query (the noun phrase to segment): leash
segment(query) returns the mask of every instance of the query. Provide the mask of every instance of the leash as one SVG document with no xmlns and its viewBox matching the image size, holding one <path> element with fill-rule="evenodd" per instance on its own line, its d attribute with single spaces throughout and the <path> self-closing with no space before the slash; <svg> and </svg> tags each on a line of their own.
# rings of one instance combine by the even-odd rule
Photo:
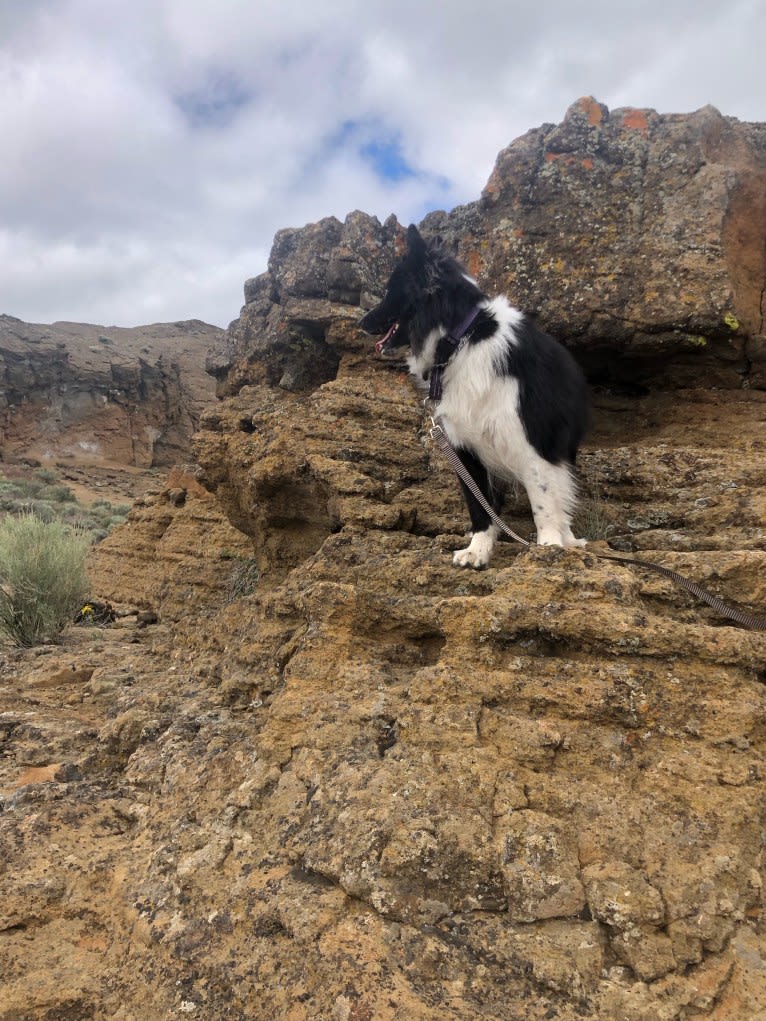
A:
<svg viewBox="0 0 766 1021">
<path fill-rule="evenodd" d="M 751 614 L 738 607 L 730 605 L 698 584 L 673 570 L 652 562 L 606 553 L 591 551 L 591 555 L 599 559 L 645 568 L 667 578 L 688 592 L 707 604 L 722 616 L 729 618 L 750 629 L 760 631 L 766 631 L 766 617 Z M 534 545 L 516 533 L 499 517 L 484 496 L 479 487 L 462 462 L 438 421 L 431 417 L 430 437 L 445 455 L 451 466 L 498 528 L 515 541 L 528 548 Z"/>
<path fill-rule="evenodd" d="M 436 443 L 445 455 L 454 471 L 468 488 L 483 508 L 489 515 L 494 524 L 513 540 L 526 547 L 531 547 L 531 543 L 513 531 L 495 512 L 484 496 L 479 487 L 464 465 L 441 427 L 435 420 L 431 417 L 432 426 L 429 431 L 430 438 Z"/>
</svg>

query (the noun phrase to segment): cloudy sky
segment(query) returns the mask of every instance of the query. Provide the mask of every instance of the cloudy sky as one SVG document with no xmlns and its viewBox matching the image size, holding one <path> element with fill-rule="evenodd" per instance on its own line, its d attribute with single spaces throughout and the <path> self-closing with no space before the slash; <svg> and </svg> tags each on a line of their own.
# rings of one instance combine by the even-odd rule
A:
<svg viewBox="0 0 766 1021">
<path fill-rule="evenodd" d="M 263 0 L 0 0 L 0 311 L 34 323 L 64 319 L 120 326 L 197 317 L 224 326 L 239 314 L 244 280 L 264 270 L 275 230 L 361 209 L 383 219 L 393 212 L 403 223 L 478 197 L 499 150 L 532 126 L 561 120 L 570 102 L 588 93 L 610 106 L 652 107 L 661 112 L 687 112 L 709 103 L 742 120 L 766 120 L 765 0 L 610 0 Z"/>
</svg>

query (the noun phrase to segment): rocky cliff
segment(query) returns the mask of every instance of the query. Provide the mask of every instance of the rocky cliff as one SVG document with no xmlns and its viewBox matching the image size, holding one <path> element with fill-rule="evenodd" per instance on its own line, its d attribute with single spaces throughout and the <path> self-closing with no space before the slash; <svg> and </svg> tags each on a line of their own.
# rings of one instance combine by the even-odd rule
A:
<svg viewBox="0 0 766 1021">
<path fill-rule="evenodd" d="M 561 125 L 536 128 L 502 151 L 480 201 L 447 213 L 431 213 L 422 224 L 423 233 L 440 236 L 490 293 L 504 292 L 575 350 L 595 382 L 637 385 L 650 378 L 668 388 L 700 384 L 730 388 L 766 387 L 766 125 L 740 123 L 708 107 L 689 115 L 661 116 L 650 110 L 608 110 L 591 98 L 573 104 Z M 228 353 L 210 366 L 222 380 L 221 393 L 232 393 L 243 384 L 265 382 L 300 391 L 334 376 L 340 355 L 359 342 L 347 329 L 384 280 L 403 240 L 399 224 L 354 213 L 343 224 L 332 218 L 299 230 L 281 230 L 275 240 L 268 272 L 245 284 L 246 307 L 228 334 Z"/>
<path fill-rule="evenodd" d="M 7 460 L 29 458 L 149 467 L 166 466 L 188 459 L 190 440 L 204 406 L 213 398 L 213 384 L 204 367 L 209 350 L 222 342 L 223 331 L 198 320 L 133 328 L 118 328 L 59 322 L 45 326 L 25 323 L 9 315 L 0 315 L 0 457 Z"/>
<path fill-rule="evenodd" d="M 250 283 L 224 357 L 210 360 L 223 399 L 205 413 L 194 443 L 202 472 L 173 478 L 95 552 L 91 575 L 99 595 L 156 611 L 158 623 L 94 633 L 75 628 L 60 651 L 5 656 L 0 700 L 3 855 L 0 859 L 0 1019 L 163 1020 L 177 1016 L 338 1021 L 544 1018 L 565 1021 L 739 1021 L 766 1016 L 766 939 L 762 919 L 766 635 L 738 629 L 657 576 L 595 559 L 590 551 L 501 546 L 491 568 L 481 573 L 452 569 L 449 550 L 461 543 L 465 517 L 454 480 L 428 438 L 419 398 L 401 369 L 376 361 L 354 323 L 385 279 L 403 234 L 400 225 L 357 214 L 277 235 L 268 272 Z M 760 296 L 764 234 L 756 235 L 766 162 L 766 130 L 704 110 L 684 118 L 606 108 L 583 99 L 559 126 L 543 126 L 503 151 L 483 197 L 475 205 L 428 217 L 422 229 L 443 235 L 491 290 L 502 287 L 572 345 L 594 382 L 595 424 L 580 464 L 583 510 L 580 531 L 672 566 L 753 610 L 766 612 L 766 400 Z M 532 531 L 521 493 L 506 515 L 516 531 Z"/>
</svg>

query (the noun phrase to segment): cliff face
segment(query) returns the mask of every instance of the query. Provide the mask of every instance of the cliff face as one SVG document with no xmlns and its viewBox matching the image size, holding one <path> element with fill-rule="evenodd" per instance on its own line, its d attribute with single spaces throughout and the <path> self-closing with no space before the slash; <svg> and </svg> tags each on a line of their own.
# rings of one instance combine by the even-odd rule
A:
<svg viewBox="0 0 766 1021">
<path fill-rule="evenodd" d="M 48 326 L 29 324 L 6 315 L 0 317 L 0 450 L 4 458 L 30 457 L 149 467 L 166 466 L 188 459 L 190 440 L 203 408 L 213 396 L 212 382 L 203 369 L 209 349 L 220 342 L 224 331 L 198 321 L 133 328 L 108 328 L 84 324 L 58 323 Z"/>
<path fill-rule="evenodd" d="M 93 554 L 92 577 L 98 594 L 158 610 L 158 625 L 73 633 L 56 657 L 7 656 L 0 691 L 4 745 L 0 925 L 6 989 L 0 1019 L 231 1017 L 314 1019 L 545 1019 L 605 1021 L 740 1021 L 766 1013 L 766 937 L 762 921 L 766 635 L 734 628 L 656 575 L 596 560 L 589 551 L 501 546 L 490 570 L 454 570 L 449 560 L 467 522 L 455 481 L 429 441 L 419 396 L 400 368 L 377 361 L 354 323 L 391 268 L 403 230 L 357 213 L 277 236 L 268 273 L 246 284 L 247 303 L 229 333 L 226 357 L 210 361 L 224 398 L 204 414 L 194 443 L 205 482 L 177 476 Z M 505 151 L 480 202 L 427 219 L 492 290 L 501 285 L 551 326 L 568 316 L 567 336 L 594 380 L 595 425 L 580 462 L 583 514 L 577 530 L 669 565 L 754 610 L 766 613 L 766 417 L 761 324 L 748 320 L 742 281 L 757 263 L 758 244 L 730 245 L 731 201 L 763 170 L 763 126 L 737 124 L 708 110 L 683 118 L 605 109 L 591 100 L 577 103 L 561 126 L 532 132 Z M 521 493 L 505 516 L 522 535 L 533 527 Z M 699 164 L 710 123 L 732 141 Z M 562 253 L 578 244 L 593 277 Z M 612 264 L 632 267 L 611 280 L 603 262 L 612 243 Z M 673 207 L 676 226 L 649 211 Z M 697 258 L 704 284 L 683 266 Z"/>
</svg>

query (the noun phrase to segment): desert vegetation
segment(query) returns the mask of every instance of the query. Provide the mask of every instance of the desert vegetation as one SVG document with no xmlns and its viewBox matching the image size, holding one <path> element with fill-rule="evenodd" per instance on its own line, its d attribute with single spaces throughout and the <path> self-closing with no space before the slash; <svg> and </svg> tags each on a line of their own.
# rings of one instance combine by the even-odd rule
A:
<svg viewBox="0 0 766 1021">
<path fill-rule="evenodd" d="M 0 522 L 0 636 L 18 646 L 28 647 L 56 638 L 73 618 L 87 597 L 88 589 L 85 561 L 91 540 L 83 529 L 66 525 L 59 521 L 45 521 L 30 510 L 17 515 L 7 514 Z"/>
<path fill-rule="evenodd" d="M 24 647 L 56 639 L 81 608 L 89 593 L 85 562 L 88 550 L 127 516 L 129 505 L 115 505 L 104 498 L 84 507 L 54 469 L 42 467 L 26 474 L 10 477 L 0 474 L 0 639 Z"/>
<path fill-rule="evenodd" d="M 21 515 L 31 513 L 44 522 L 58 521 L 79 528 L 94 542 L 104 538 L 113 527 L 124 520 L 130 508 L 130 504 L 115 504 L 106 499 L 100 499 L 87 506 L 80 503 L 71 489 L 60 477 L 54 469 L 42 467 L 23 475 L 7 476 L 0 472 L 0 517 Z"/>
</svg>

